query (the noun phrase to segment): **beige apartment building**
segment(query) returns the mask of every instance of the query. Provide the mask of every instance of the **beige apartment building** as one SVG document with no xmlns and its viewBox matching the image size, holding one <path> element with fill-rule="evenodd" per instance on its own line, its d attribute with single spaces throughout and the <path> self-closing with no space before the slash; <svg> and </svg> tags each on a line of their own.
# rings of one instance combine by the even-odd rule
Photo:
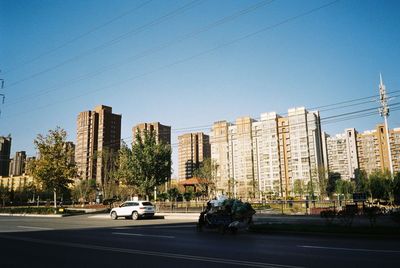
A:
<svg viewBox="0 0 400 268">
<path fill-rule="evenodd" d="M 281 185 L 281 190 L 280 195 L 286 198 L 294 195 L 294 184 L 296 180 L 300 180 L 305 187 L 310 181 L 312 183 L 314 192 L 318 192 L 317 184 L 319 174 L 318 170 L 324 166 L 320 121 L 320 116 L 318 111 L 308 111 L 303 107 L 289 109 L 287 117 L 278 118 L 279 151 L 280 155 Z"/>
<path fill-rule="evenodd" d="M 29 176 L 24 175 L 20 176 L 0 177 L 0 185 L 10 191 L 13 190 L 15 191 L 19 189 L 23 189 L 30 185 L 34 185 L 39 186 L 36 182 L 32 176 Z"/>
<path fill-rule="evenodd" d="M 24 151 L 19 151 L 18 153 L 17 151 L 13 159 L 11 159 L 9 167 L 9 176 L 19 176 L 23 175 L 25 171 L 26 157 L 26 152 Z"/>
<path fill-rule="evenodd" d="M 369 174 L 375 171 L 379 171 L 390 170 L 388 148 L 386 138 L 386 130 L 383 124 L 376 125 L 376 129 L 372 130 L 366 131 L 357 135 L 357 145 L 359 161 L 360 168 L 364 170 Z M 394 171 L 400 171 L 400 127 L 389 131 L 390 144 L 392 156 L 393 168 Z"/>
<path fill-rule="evenodd" d="M 348 180 L 353 179 L 355 174 L 355 170 L 359 168 L 359 162 L 357 144 L 357 138 L 358 132 L 353 128 L 347 128 L 344 133 L 338 134 L 332 137 L 328 136 L 325 138 L 324 153 L 325 164 L 328 171 L 333 172 L 340 173 L 342 179 Z"/>
<path fill-rule="evenodd" d="M 136 139 L 136 137 L 138 130 L 142 135 L 145 130 L 149 132 L 154 132 L 156 136 L 156 142 L 158 143 L 162 142 L 166 144 L 171 144 L 171 127 L 169 126 L 163 125 L 158 122 L 155 122 L 151 123 L 142 123 L 138 124 L 132 128 L 133 137 L 133 141 L 137 140 Z"/>
<path fill-rule="evenodd" d="M 216 163 L 215 182 L 215 186 L 217 194 L 228 193 L 233 193 L 233 185 L 230 184 L 232 180 L 229 175 L 230 173 L 229 155 L 228 138 L 228 129 L 231 124 L 226 121 L 219 121 L 214 123 L 212 127 L 210 140 L 211 144 L 211 157 L 212 161 Z"/>
<path fill-rule="evenodd" d="M 281 184 L 280 156 L 278 148 L 279 148 L 278 125 L 278 119 L 279 117 L 276 113 L 273 112 L 269 113 L 263 113 L 259 122 L 253 122 L 253 157 L 255 165 L 254 172 L 258 188 L 258 194 L 262 199 L 262 193 L 266 194 L 271 193 L 278 193 L 282 192 Z"/>
<path fill-rule="evenodd" d="M 254 167 L 253 150 L 253 136 L 252 132 L 253 128 L 252 124 L 256 121 L 249 117 L 241 117 L 236 120 L 235 124 L 228 127 L 228 144 L 229 164 L 231 168 L 229 170 L 229 177 L 232 181 L 233 192 L 235 196 L 246 199 L 255 198 L 258 193 L 258 183 L 256 180 L 256 176 Z"/>
<path fill-rule="evenodd" d="M 318 168 L 322 167 L 324 162 L 323 157 L 319 112 L 310 112 L 302 108 L 289 109 L 287 117 L 282 117 L 274 113 L 266 113 L 261 115 L 261 119 L 257 121 L 249 117 L 238 118 L 234 124 L 230 124 L 225 121 L 215 122 L 212 129 L 211 143 L 212 158 L 218 166 L 217 177 L 217 188 L 220 193 L 232 193 L 238 197 L 247 199 L 260 198 L 269 195 L 284 197 L 292 196 L 294 181 L 298 179 L 305 185 L 311 180 L 318 181 Z M 315 192 L 319 191 L 316 187 Z"/>
<path fill-rule="evenodd" d="M 326 142 L 327 146 L 327 151 L 329 152 L 328 157 L 328 171 L 333 172 L 340 173 L 342 179 L 350 179 L 349 166 L 349 157 L 347 148 L 346 135 L 345 133 L 341 134 L 338 134 L 332 137 L 328 137 Z"/>
<path fill-rule="evenodd" d="M 93 111 L 86 111 L 79 113 L 77 120 L 77 140 L 75 148 L 75 160 L 78 170 L 78 174 L 81 179 L 96 179 L 97 184 L 103 184 L 105 165 L 103 164 L 102 153 L 116 152 L 120 149 L 121 135 L 121 115 L 112 113 L 112 108 L 104 105 L 96 106 Z"/>
<path fill-rule="evenodd" d="M 388 148 L 386 138 L 386 131 L 383 124 L 378 124 L 374 130 L 369 130 L 359 133 L 353 128 L 346 129 L 344 133 L 331 137 L 326 137 L 326 150 L 325 154 L 328 160 L 327 162 L 329 171 L 340 173 L 343 179 L 354 179 L 354 171 L 359 168 L 366 171 L 368 175 L 375 171 L 379 171 L 390 170 Z M 392 154 L 393 169 L 395 172 L 400 171 L 400 128 L 396 128 L 389 131 L 391 155 Z"/>
<path fill-rule="evenodd" d="M 211 153 L 209 136 L 201 132 L 196 133 L 189 133 L 178 136 L 178 179 L 181 180 L 192 178 L 195 170 L 200 167 L 204 160 L 211 157 Z"/>
</svg>

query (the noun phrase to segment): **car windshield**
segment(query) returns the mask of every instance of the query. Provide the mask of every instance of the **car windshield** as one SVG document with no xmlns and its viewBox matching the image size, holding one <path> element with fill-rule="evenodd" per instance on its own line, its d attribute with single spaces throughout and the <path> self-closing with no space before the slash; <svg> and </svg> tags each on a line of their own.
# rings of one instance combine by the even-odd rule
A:
<svg viewBox="0 0 400 268">
<path fill-rule="evenodd" d="M 142 202 L 142 205 L 145 206 L 152 206 L 152 203 L 150 202 Z"/>
</svg>

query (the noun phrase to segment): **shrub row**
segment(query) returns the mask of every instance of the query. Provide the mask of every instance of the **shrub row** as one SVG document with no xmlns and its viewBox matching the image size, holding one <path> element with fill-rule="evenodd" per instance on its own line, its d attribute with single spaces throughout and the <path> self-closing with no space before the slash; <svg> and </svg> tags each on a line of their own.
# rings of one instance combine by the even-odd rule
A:
<svg viewBox="0 0 400 268">
<path fill-rule="evenodd" d="M 59 214 L 62 214 L 64 211 L 55 210 L 53 207 L 2 207 L 4 208 L 0 208 L 0 213 L 20 214 L 55 214 L 55 211 Z"/>
</svg>

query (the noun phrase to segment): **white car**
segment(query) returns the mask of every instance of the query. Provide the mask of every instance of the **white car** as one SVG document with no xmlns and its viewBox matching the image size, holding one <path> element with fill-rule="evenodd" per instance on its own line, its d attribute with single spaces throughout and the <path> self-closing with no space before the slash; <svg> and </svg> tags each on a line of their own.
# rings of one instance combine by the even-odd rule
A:
<svg viewBox="0 0 400 268">
<path fill-rule="evenodd" d="M 119 217 L 125 217 L 126 219 L 130 218 L 134 220 L 136 220 L 142 217 L 150 217 L 154 216 L 155 212 L 154 206 L 153 206 L 151 202 L 147 201 L 126 201 L 118 207 L 114 208 L 110 211 L 110 215 L 113 220 L 115 220 Z"/>
</svg>

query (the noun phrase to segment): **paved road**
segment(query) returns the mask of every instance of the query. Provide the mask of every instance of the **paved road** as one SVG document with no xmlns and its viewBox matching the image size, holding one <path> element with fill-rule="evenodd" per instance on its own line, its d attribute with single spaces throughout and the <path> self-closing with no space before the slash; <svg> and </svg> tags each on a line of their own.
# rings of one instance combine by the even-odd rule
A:
<svg viewBox="0 0 400 268">
<path fill-rule="evenodd" d="M 63 218 L 0 217 L 0 239 L 1 267 L 192 267 L 281 267 L 398 267 L 400 260 L 400 245 L 397 240 L 386 239 L 344 238 L 304 235 L 260 235 L 245 233 L 234 235 L 223 235 L 209 230 L 202 233 L 195 232 L 193 223 L 186 221 L 156 219 L 135 221 L 122 219 L 115 221 L 85 215 Z"/>
</svg>

